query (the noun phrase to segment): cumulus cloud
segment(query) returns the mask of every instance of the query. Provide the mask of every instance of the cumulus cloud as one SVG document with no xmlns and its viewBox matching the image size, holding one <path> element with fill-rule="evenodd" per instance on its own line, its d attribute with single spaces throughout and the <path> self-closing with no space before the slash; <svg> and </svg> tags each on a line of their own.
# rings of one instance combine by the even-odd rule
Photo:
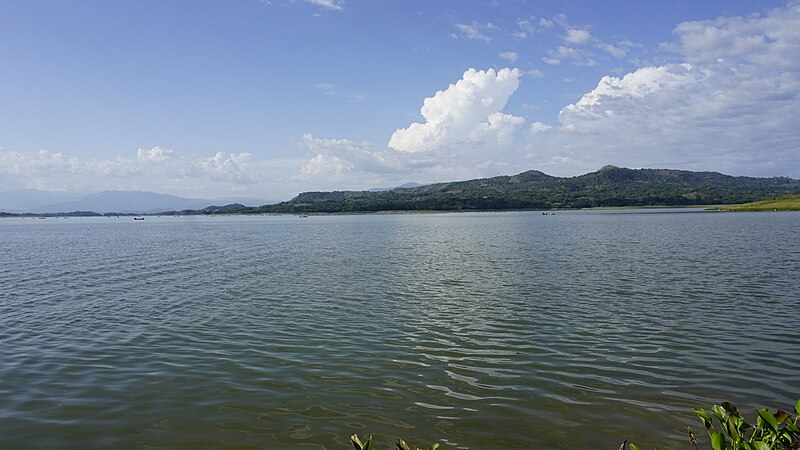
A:
<svg viewBox="0 0 800 450">
<path fill-rule="evenodd" d="M 504 68 L 498 71 L 493 69 L 483 70 L 468 69 L 460 80 L 425 100 L 420 114 L 425 118 L 425 123 L 413 123 L 407 128 L 397 130 L 390 138 L 389 147 L 404 152 L 418 152 L 461 141 L 469 140 L 476 129 L 494 128 L 501 127 L 505 129 L 496 136 L 509 134 L 506 130 L 517 126 L 517 120 L 501 119 L 494 115 L 495 125 L 491 124 L 489 119 L 493 114 L 501 112 L 510 96 L 518 89 L 521 72 L 517 69 Z"/>
<path fill-rule="evenodd" d="M 470 134 L 469 137 L 474 140 L 487 139 L 487 138 L 497 142 L 498 144 L 503 145 L 511 143 L 514 133 L 518 127 L 525 122 L 524 118 L 498 112 L 496 112 L 489 115 L 486 122 L 479 123 Z"/>
<path fill-rule="evenodd" d="M 791 4 L 760 15 L 682 23 L 675 28 L 676 41 L 662 46 L 676 55 L 681 62 L 640 68 L 621 77 L 603 77 L 594 89 L 561 110 L 556 127 L 535 134 L 529 148 L 533 157 L 543 164 L 589 170 L 607 163 L 643 167 L 670 167 L 724 171 L 739 174 L 800 176 L 800 135 L 797 131 L 795 114 L 800 107 L 800 62 L 796 57 L 800 52 L 800 5 Z"/>
<path fill-rule="evenodd" d="M 381 186 L 410 181 L 430 182 L 499 174 L 508 171 L 508 159 L 502 150 L 512 148 L 518 130 L 526 119 L 502 112 L 509 97 L 517 90 L 522 73 L 517 69 L 504 68 L 499 70 L 467 70 L 460 80 L 424 101 L 421 113 L 426 120 L 422 123 L 413 123 L 405 129 L 398 129 L 391 137 L 387 146 L 378 146 L 368 142 L 358 142 L 347 139 L 318 138 L 309 133 L 303 136 L 303 145 L 309 150 L 311 157 L 294 178 L 316 189 L 362 189 L 366 186 Z"/>
<path fill-rule="evenodd" d="M 288 167 L 299 168 L 301 162 L 288 160 L 257 161 L 247 152 L 236 153 L 218 152 L 208 157 L 196 155 L 188 156 L 177 155 L 173 150 L 157 146 L 138 149 L 133 158 L 119 157 L 108 159 L 86 159 L 44 149 L 36 151 L 14 151 L 0 149 L 0 191 L 28 188 L 56 191 L 93 192 L 108 189 L 157 191 L 192 196 L 218 197 L 248 190 L 255 195 L 263 195 L 270 199 L 289 194 L 285 191 L 278 191 L 272 195 L 266 185 Z"/>
<path fill-rule="evenodd" d="M 359 180 L 353 188 L 388 184 L 379 180 L 428 181 L 470 178 L 535 168 L 557 175 L 574 175 L 591 171 L 608 164 L 632 167 L 667 167 L 761 176 L 783 175 L 800 177 L 800 134 L 797 130 L 795 115 L 800 106 L 800 32 L 800 6 L 793 4 L 758 15 L 686 23 L 675 26 L 675 41 L 661 46 L 671 64 L 647 65 L 620 76 L 606 76 L 574 103 L 564 106 L 555 120 L 533 121 L 525 128 L 525 119 L 502 111 L 510 97 L 517 91 L 522 73 L 516 69 L 486 70 L 469 69 L 460 80 L 425 100 L 421 112 L 424 120 L 396 130 L 385 147 L 345 140 L 305 138 L 312 155 L 299 176 L 307 180 Z M 549 63 L 596 64 L 592 50 L 602 51 L 615 58 L 622 58 L 639 45 L 624 40 L 610 45 L 594 36 L 572 33 L 572 45 L 557 46 L 544 60 Z M 552 24 L 565 30 L 572 29 L 563 15 L 553 18 Z"/>
<path fill-rule="evenodd" d="M 533 134 L 544 132 L 552 128 L 552 126 L 550 125 L 545 124 L 541 122 L 535 122 L 531 124 L 530 129 L 530 133 Z"/>
<path fill-rule="evenodd" d="M 387 147 L 380 147 L 368 142 L 356 142 L 348 139 L 326 138 L 318 138 L 307 132 L 302 139 L 302 145 L 312 153 L 312 158 L 305 163 L 293 178 L 301 183 L 308 189 L 363 189 L 369 186 L 380 186 L 393 180 L 400 184 L 408 181 L 409 172 L 414 172 L 417 180 L 425 172 L 436 171 L 437 164 L 448 165 L 437 155 L 432 154 L 403 152 Z"/>
<path fill-rule="evenodd" d="M 170 159 L 173 152 L 174 151 L 158 146 L 149 149 L 139 148 L 137 152 L 136 160 L 140 162 L 147 163 L 157 163 L 164 162 Z"/>
</svg>

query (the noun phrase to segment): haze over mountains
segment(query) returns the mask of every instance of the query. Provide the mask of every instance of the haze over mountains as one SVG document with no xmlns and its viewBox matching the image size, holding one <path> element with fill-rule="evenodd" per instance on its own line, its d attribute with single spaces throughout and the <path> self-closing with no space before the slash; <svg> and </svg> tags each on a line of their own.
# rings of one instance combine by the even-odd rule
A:
<svg viewBox="0 0 800 450">
<path fill-rule="evenodd" d="M 50 213 L 80 211 L 91 211 L 99 213 L 115 212 L 120 213 L 156 213 L 167 211 L 204 208 L 213 205 L 223 205 L 233 203 L 237 203 L 249 206 L 259 206 L 270 202 L 269 200 L 252 198 L 227 198 L 209 199 L 187 198 L 171 195 L 140 191 L 120 191 L 108 190 L 97 193 L 81 196 L 30 189 L 23 190 L 0 192 L 0 211 L 15 213 Z"/>
<path fill-rule="evenodd" d="M 783 177 L 761 178 L 723 175 L 717 172 L 699 172 L 665 169 L 634 169 L 606 166 L 597 171 L 574 177 L 555 177 L 536 170 L 531 170 L 514 175 L 422 185 L 411 183 L 388 189 L 375 188 L 363 191 L 303 192 L 290 200 L 278 203 L 260 199 L 228 198 L 210 200 L 136 191 L 105 191 L 72 200 L 34 205 L 34 201 L 48 201 L 54 199 L 42 191 L 18 191 L 14 193 L 0 193 L 0 212 L 46 214 L 76 212 L 135 214 L 216 214 L 227 213 L 248 214 L 255 213 L 360 212 L 402 210 L 487 210 L 646 206 L 673 206 L 738 204 L 790 195 L 800 194 L 800 180 Z"/>
</svg>

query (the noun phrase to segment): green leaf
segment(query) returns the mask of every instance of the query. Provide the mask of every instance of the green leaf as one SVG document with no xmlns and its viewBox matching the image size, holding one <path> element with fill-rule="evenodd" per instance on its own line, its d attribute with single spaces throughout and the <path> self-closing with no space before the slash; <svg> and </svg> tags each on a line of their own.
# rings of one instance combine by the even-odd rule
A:
<svg viewBox="0 0 800 450">
<path fill-rule="evenodd" d="M 430 446 L 428 450 L 437 450 L 440 446 L 440 444 L 439 443 L 435 443 L 431 447 Z"/>
<path fill-rule="evenodd" d="M 726 411 L 720 406 L 715 404 L 712 408 L 712 412 L 717 419 L 718 419 L 721 424 L 725 424 L 728 415 Z"/>
<path fill-rule="evenodd" d="M 710 430 L 712 426 L 713 422 L 711 417 L 704 409 L 700 408 L 692 408 L 692 410 L 695 414 L 699 416 L 705 427 Z"/>
<path fill-rule="evenodd" d="M 403 439 L 399 438 L 398 439 L 397 446 L 399 450 L 411 450 L 409 446 Z"/>
<path fill-rule="evenodd" d="M 725 450 L 726 446 L 725 445 L 725 441 L 722 433 L 718 432 L 711 433 L 711 443 L 714 450 Z"/>
<path fill-rule="evenodd" d="M 738 428 L 737 418 L 731 415 L 725 425 L 727 433 L 731 440 L 732 444 L 736 444 L 741 440 Z"/>
<path fill-rule="evenodd" d="M 769 413 L 767 409 L 760 409 L 756 411 L 761 419 L 762 418 L 767 425 L 774 431 L 777 431 L 778 422 L 775 416 Z"/>
<path fill-rule="evenodd" d="M 800 399 L 798 399 L 795 404 L 795 413 L 796 411 L 797 416 L 800 416 Z"/>
<path fill-rule="evenodd" d="M 753 447 L 757 450 L 771 450 L 770 446 L 762 441 L 756 441 L 754 442 L 753 443 Z"/>
<path fill-rule="evenodd" d="M 732 416 L 739 416 L 739 412 L 735 405 L 729 402 L 725 401 L 726 402 L 722 402 L 721 407 Z"/>
<path fill-rule="evenodd" d="M 635 444 L 631 443 L 629 445 L 629 449 L 632 450 L 640 450 Z"/>
</svg>

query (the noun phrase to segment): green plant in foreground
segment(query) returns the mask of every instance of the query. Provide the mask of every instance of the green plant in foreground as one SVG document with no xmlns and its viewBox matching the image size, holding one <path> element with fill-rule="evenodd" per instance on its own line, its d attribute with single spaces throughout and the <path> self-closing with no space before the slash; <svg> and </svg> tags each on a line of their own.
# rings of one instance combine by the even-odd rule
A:
<svg viewBox="0 0 800 450">
<path fill-rule="evenodd" d="M 374 436 L 370 435 L 369 437 L 365 442 L 360 439 L 357 434 L 353 434 L 350 438 L 351 442 L 356 450 L 372 450 L 373 446 L 372 440 Z M 398 450 L 413 450 L 403 439 L 398 439 L 398 441 L 396 444 Z M 438 449 L 440 445 L 437 443 L 435 443 L 426 450 L 434 450 Z M 417 450 L 421 450 L 418 448 L 414 449 Z"/>
<path fill-rule="evenodd" d="M 724 402 L 720 405 L 713 405 L 710 413 L 700 407 L 691 409 L 700 419 L 707 430 L 713 450 L 800 450 L 800 399 L 795 404 L 795 417 L 781 410 L 776 410 L 773 414 L 766 409 L 758 409 L 756 425 L 749 424 L 741 415 L 737 407 L 729 402 Z M 696 438 L 689 427 L 689 440 L 695 449 L 699 449 Z M 629 450 L 640 450 L 634 443 L 628 444 Z M 618 450 L 624 450 L 628 441 L 624 441 Z"/>
<path fill-rule="evenodd" d="M 800 450 L 800 399 L 795 404 L 795 417 L 781 410 L 770 412 L 766 409 L 757 409 L 757 420 L 755 426 L 749 423 L 741 416 L 737 407 L 728 401 L 713 406 L 710 413 L 700 407 L 691 409 L 700 419 L 707 430 L 713 450 Z M 356 450 L 373 450 L 372 435 L 363 443 L 356 433 L 349 438 Z M 638 446 L 624 440 L 618 450 L 640 450 Z M 687 428 L 689 441 L 695 449 L 699 450 L 697 439 L 690 428 Z M 398 450 L 414 450 L 402 438 L 396 444 Z M 439 444 L 435 443 L 426 450 L 438 450 Z"/>
<path fill-rule="evenodd" d="M 714 450 L 753 450 L 784 449 L 791 450 L 800 449 L 800 428 L 797 424 L 800 420 L 800 399 L 795 404 L 795 415 L 794 419 L 789 413 L 779 410 L 772 413 L 765 409 L 757 410 L 757 421 L 755 427 L 747 422 L 740 414 L 736 406 L 728 402 L 713 406 L 710 414 L 701 408 L 694 408 L 693 412 L 698 416 L 707 430 Z"/>
</svg>

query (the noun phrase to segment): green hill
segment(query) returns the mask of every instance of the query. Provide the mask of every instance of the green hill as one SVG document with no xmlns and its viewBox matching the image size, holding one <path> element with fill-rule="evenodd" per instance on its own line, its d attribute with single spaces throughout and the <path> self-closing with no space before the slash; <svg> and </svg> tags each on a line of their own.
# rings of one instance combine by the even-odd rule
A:
<svg viewBox="0 0 800 450">
<path fill-rule="evenodd" d="M 435 210 L 440 211 L 574 208 L 601 207 L 716 205 L 752 202 L 792 194 L 800 194 L 800 180 L 783 177 L 763 178 L 730 176 L 714 172 L 699 172 L 663 169 L 631 169 L 607 166 L 598 171 L 575 177 L 556 177 L 532 170 L 515 175 L 427 185 L 409 188 L 399 188 L 381 192 L 359 191 L 305 192 L 286 202 L 254 208 L 242 212 L 299 213 L 312 212 L 367 212 L 399 210 Z"/>
</svg>

